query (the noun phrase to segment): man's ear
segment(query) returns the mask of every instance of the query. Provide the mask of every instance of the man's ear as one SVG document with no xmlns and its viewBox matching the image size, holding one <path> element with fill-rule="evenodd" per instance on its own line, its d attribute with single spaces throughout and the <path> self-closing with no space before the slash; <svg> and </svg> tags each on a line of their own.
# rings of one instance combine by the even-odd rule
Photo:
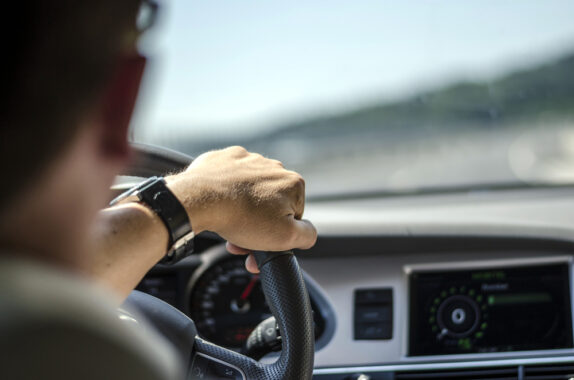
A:
<svg viewBox="0 0 574 380">
<path fill-rule="evenodd" d="M 122 158 L 126 159 L 129 155 L 128 132 L 131 118 L 137 98 L 138 93 L 146 62 L 146 58 L 136 53 L 132 55 L 125 56 L 120 59 L 114 74 L 112 76 L 108 86 L 103 95 L 101 103 L 102 138 L 101 142 L 102 146 L 102 152 L 109 157 Z"/>
</svg>

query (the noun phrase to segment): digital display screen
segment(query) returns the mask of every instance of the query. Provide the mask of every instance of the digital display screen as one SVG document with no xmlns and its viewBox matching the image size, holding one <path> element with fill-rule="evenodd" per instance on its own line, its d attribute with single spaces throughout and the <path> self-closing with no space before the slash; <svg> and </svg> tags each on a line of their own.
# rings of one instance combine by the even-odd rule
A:
<svg viewBox="0 0 574 380">
<path fill-rule="evenodd" d="M 410 278 L 409 356 L 500 352 L 568 348 L 573 347 L 569 276 L 569 266 L 565 263 L 551 265 L 433 272 L 419 271 L 411 273 Z"/>
</svg>

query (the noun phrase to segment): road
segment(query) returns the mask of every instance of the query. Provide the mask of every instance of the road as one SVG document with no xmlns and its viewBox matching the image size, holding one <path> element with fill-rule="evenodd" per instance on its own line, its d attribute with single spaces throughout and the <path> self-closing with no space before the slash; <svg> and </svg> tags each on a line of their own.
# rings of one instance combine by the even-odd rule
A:
<svg viewBox="0 0 574 380">
<path fill-rule="evenodd" d="M 347 137 L 324 138 L 319 141 L 280 141 L 266 148 L 285 162 L 286 166 L 301 172 L 307 180 L 307 190 L 309 194 L 326 194 L 370 190 L 391 190 L 395 191 L 424 187 L 464 186 L 469 184 L 526 181 L 574 182 L 574 125 L 562 124 L 553 126 L 522 128 L 510 128 L 457 132 L 446 134 L 426 134 L 420 137 L 410 136 L 405 139 L 394 138 L 386 140 L 375 136 L 354 139 Z"/>
</svg>

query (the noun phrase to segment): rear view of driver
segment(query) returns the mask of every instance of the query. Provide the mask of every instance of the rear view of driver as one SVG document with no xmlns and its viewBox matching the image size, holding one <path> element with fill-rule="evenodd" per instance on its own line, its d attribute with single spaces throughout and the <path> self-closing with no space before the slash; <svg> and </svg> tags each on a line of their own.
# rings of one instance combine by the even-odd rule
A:
<svg viewBox="0 0 574 380">
<path fill-rule="evenodd" d="M 116 309 L 152 266 L 164 258 L 175 242 L 169 224 L 148 204 L 132 196 L 105 210 L 110 197 L 109 189 L 115 177 L 130 161 L 130 151 L 126 136 L 146 60 L 136 49 L 138 37 L 151 22 L 137 15 L 152 15 L 155 6 L 143 0 L 60 0 L 48 1 L 32 0 L 5 4 L 3 28 L 2 93 L 0 117 L 0 165 L 3 178 L 0 197 L 0 377 L 4 379 L 179 379 L 183 372 L 169 344 L 150 329 L 136 329 L 119 322 Z M 184 172 L 160 179 L 161 183 L 185 213 L 193 235 L 206 230 L 215 232 L 228 241 L 227 246 L 230 253 L 247 255 L 246 268 L 255 272 L 257 267 L 250 252 L 254 250 L 279 251 L 295 248 L 306 249 L 314 245 L 317 233 L 311 223 L 302 219 L 305 200 L 304 180 L 298 174 L 284 169 L 281 163 L 249 152 L 239 146 L 200 155 Z"/>
</svg>

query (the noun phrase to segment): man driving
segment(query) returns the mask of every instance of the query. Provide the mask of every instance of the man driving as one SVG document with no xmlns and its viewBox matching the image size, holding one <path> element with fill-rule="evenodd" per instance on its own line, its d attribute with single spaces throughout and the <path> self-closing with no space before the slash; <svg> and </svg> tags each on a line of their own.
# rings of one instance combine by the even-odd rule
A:
<svg viewBox="0 0 574 380">
<path fill-rule="evenodd" d="M 11 2 L 4 11 L 8 20 L 3 25 L 5 39 L 0 139 L 3 182 L 0 201 L 0 312 L 1 378 L 43 379 L 114 378 L 163 379 L 180 377 L 181 371 L 168 346 L 152 332 L 148 334 L 127 328 L 116 318 L 115 309 L 159 260 L 173 261 L 190 253 L 174 246 L 181 237 L 212 230 L 226 240 L 229 253 L 247 255 L 246 266 L 252 272 L 258 271 L 251 250 L 279 251 L 295 248 L 308 249 L 316 242 L 316 231 L 311 223 L 302 219 L 304 208 L 304 181 L 299 174 L 285 169 L 280 162 L 234 147 L 202 154 L 183 172 L 151 180 L 103 211 L 110 199 L 110 188 L 116 176 L 129 164 L 131 155 L 127 137 L 130 121 L 145 63 L 135 44 L 146 25 L 137 19 L 143 0 L 33 1 Z M 145 197 L 150 186 L 161 191 L 162 197 Z"/>
</svg>

